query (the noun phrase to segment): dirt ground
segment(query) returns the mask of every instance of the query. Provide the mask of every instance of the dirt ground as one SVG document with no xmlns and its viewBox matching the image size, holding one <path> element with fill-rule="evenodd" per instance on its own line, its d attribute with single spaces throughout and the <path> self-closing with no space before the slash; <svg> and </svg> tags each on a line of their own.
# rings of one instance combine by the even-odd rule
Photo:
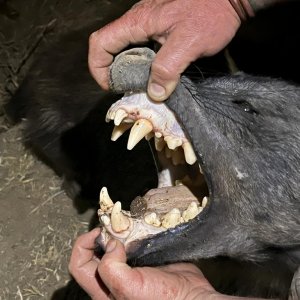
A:
<svg viewBox="0 0 300 300">
<path fill-rule="evenodd" d="M 99 1 L 87 0 L 61 1 L 57 0 L 33 1 L 9 0 L 0 2 L 0 246 L 0 300 L 13 299 L 64 299 L 68 297 L 59 295 L 58 290 L 66 285 L 70 280 L 67 267 L 74 239 L 81 233 L 87 230 L 94 212 L 90 210 L 80 215 L 73 206 L 72 202 L 61 188 L 62 181 L 46 166 L 32 155 L 22 144 L 22 125 L 9 127 L 1 108 L 4 102 L 9 100 L 26 74 L 30 65 L 41 49 L 47 45 L 58 34 L 76 27 L 85 22 L 88 14 L 92 20 L 101 19 L 106 16 L 108 12 L 124 10 L 124 1 Z"/>
</svg>

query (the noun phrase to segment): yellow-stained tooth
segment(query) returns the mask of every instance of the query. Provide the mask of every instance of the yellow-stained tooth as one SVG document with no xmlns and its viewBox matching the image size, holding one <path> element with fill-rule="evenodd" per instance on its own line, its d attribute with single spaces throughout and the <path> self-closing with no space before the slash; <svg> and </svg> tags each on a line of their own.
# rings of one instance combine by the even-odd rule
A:
<svg viewBox="0 0 300 300">
<path fill-rule="evenodd" d="M 151 122 L 146 119 L 140 119 L 136 121 L 131 129 L 128 141 L 127 148 L 128 150 L 132 150 L 140 140 L 146 136 L 146 135 L 152 131 L 153 127 Z"/>
<path fill-rule="evenodd" d="M 178 225 L 181 221 L 181 214 L 179 210 L 180 209 L 174 208 L 164 216 L 162 221 L 162 225 L 163 227 L 169 229 L 167 228 L 172 228 Z"/>
<path fill-rule="evenodd" d="M 152 225 L 156 227 L 160 227 L 161 223 L 161 222 L 159 218 L 155 212 L 153 212 L 149 214 L 144 217 L 145 222 L 150 225 Z"/>
<path fill-rule="evenodd" d="M 100 192 L 99 200 L 100 208 L 104 213 L 114 206 L 114 204 L 109 195 L 106 187 L 103 187 Z"/>
<path fill-rule="evenodd" d="M 178 138 L 175 138 L 170 136 L 166 136 L 164 139 L 167 144 L 169 149 L 173 150 L 178 147 L 182 145 L 182 140 Z"/>
<path fill-rule="evenodd" d="M 185 159 L 187 163 L 191 165 L 195 163 L 197 160 L 196 156 L 192 147 L 191 143 L 187 142 L 182 145 L 184 152 Z"/>
<path fill-rule="evenodd" d="M 126 111 L 122 109 L 118 109 L 115 115 L 114 120 L 114 124 L 117 126 L 119 126 L 124 118 L 126 118 L 128 115 Z"/>
<path fill-rule="evenodd" d="M 132 124 L 128 123 L 123 123 L 118 126 L 115 126 L 112 133 L 111 138 L 112 141 L 116 141 L 120 136 L 132 126 Z"/>
<path fill-rule="evenodd" d="M 186 222 L 194 218 L 198 215 L 199 211 L 199 209 L 197 203 L 193 201 L 194 202 L 191 202 L 187 209 L 183 212 L 182 216 L 185 222 Z"/>
<path fill-rule="evenodd" d="M 121 210 L 121 201 L 120 203 L 119 201 L 114 204 L 111 214 L 111 225 L 113 230 L 118 233 L 122 232 L 128 229 L 130 225 L 130 221 L 128 217 L 123 214 Z"/>
</svg>

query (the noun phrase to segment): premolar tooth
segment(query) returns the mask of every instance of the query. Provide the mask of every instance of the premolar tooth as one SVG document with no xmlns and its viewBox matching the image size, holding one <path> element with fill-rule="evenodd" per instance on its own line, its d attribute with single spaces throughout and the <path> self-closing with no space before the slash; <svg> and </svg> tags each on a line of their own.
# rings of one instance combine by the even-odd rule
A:
<svg viewBox="0 0 300 300">
<path fill-rule="evenodd" d="M 187 163 L 191 165 L 195 163 L 197 161 L 196 156 L 192 147 L 191 143 L 187 142 L 182 145 L 184 152 L 185 159 Z"/>
<path fill-rule="evenodd" d="M 120 125 L 123 119 L 128 116 L 127 112 L 126 111 L 122 109 L 118 109 L 115 115 L 114 119 L 114 123 L 116 126 Z"/>
<path fill-rule="evenodd" d="M 161 222 L 159 218 L 155 212 L 153 212 L 149 214 L 144 217 L 145 222 L 150 225 L 152 225 L 156 227 L 160 227 L 161 223 Z"/>
<path fill-rule="evenodd" d="M 128 141 L 127 148 L 129 150 L 133 149 L 136 144 L 149 133 L 152 131 L 153 127 L 151 122 L 146 119 L 140 119 L 136 121 L 131 129 L 131 130 Z"/>
<path fill-rule="evenodd" d="M 164 216 L 162 221 L 162 225 L 163 227 L 169 229 L 167 228 L 172 228 L 179 224 L 180 224 L 181 214 L 179 210 L 180 209 L 174 208 Z"/>
<path fill-rule="evenodd" d="M 112 228 L 115 232 L 119 233 L 124 231 L 128 229 L 130 225 L 130 221 L 128 217 L 123 214 L 121 210 L 121 201 L 120 203 L 119 201 L 114 204 L 111 214 L 111 222 Z"/>
<path fill-rule="evenodd" d="M 156 133 L 155 131 L 155 135 L 157 138 L 161 138 L 162 137 L 162 133 L 161 133 L 157 131 Z"/>
<path fill-rule="evenodd" d="M 112 141 L 116 141 L 119 137 L 123 135 L 123 133 L 129 129 L 132 125 L 127 123 L 123 123 L 118 126 L 115 126 L 112 133 L 111 138 Z"/>
<path fill-rule="evenodd" d="M 164 139 L 167 144 L 169 149 L 173 150 L 179 146 L 183 145 L 182 144 L 182 140 L 178 138 L 174 138 L 170 136 L 165 137 Z"/>
<path fill-rule="evenodd" d="M 178 148 L 177 149 L 176 148 L 174 152 L 173 150 L 172 157 L 172 163 L 176 166 L 182 163 L 183 162 L 184 162 L 182 150 Z"/>
<path fill-rule="evenodd" d="M 106 187 L 103 187 L 100 192 L 99 202 L 101 210 L 105 212 L 107 211 L 115 205 L 109 196 L 108 192 Z"/>
<path fill-rule="evenodd" d="M 204 208 L 207 204 L 208 202 L 208 198 L 206 195 L 202 200 L 202 204 L 200 205 Z"/>
<path fill-rule="evenodd" d="M 162 151 L 164 148 L 166 143 L 165 142 L 163 138 L 162 137 L 158 138 L 155 133 L 155 147 L 157 151 Z"/>
<path fill-rule="evenodd" d="M 111 225 L 110 224 L 110 218 L 106 215 L 102 215 L 101 218 L 101 220 L 105 226 Z"/>
<path fill-rule="evenodd" d="M 199 211 L 199 209 L 197 203 L 193 201 L 194 202 L 191 202 L 187 209 L 183 212 L 182 216 L 185 222 L 186 222 L 194 218 L 198 215 Z"/>
</svg>

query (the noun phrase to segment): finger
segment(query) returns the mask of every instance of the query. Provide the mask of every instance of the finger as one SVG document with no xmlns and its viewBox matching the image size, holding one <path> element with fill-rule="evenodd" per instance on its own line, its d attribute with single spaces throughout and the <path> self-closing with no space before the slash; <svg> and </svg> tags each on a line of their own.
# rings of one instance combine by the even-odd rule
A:
<svg viewBox="0 0 300 300">
<path fill-rule="evenodd" d="M 108 70 L 113 60 L 114 55 L 118 53 L 130 44 L 134 44 L 147 41 L 148 37 L 146 33 L 139 25 L 140 14 L 136 10 L 131 10 L 118 19 L 95 32 L 91 34 L 89 42 L 89 48 L 88 61 L 91 74 L 103 89 L 109 90 L 109 74 Z"/>
<path fill-rule="evenodd" d="M 178 30 L 172 32 L 158 52 L 152 64 L 148 87 L 148 94 L 153 100 L 160 101 L 166 100 L 174 90 L 176 87 L 180 78 L 181 73 L 188 67 L 190 63 L 198 58 L 202 53 L 201 45 L 199 45 L 196 37 L 187 35 L 187 30 Z"/>
<path fill-rule="evenodd" d="M 73 248 L 70 260 L 69 267 L 70 273 L 73 274 L 74 270 L 75 270 L 81 267 L 93 259 L 94 253 L 95 244 L 95 240 L 100 233 L 100 228 L 96 228 L 91 231 L 80 236 L 76 241 L 73 247 Z"/>
</svg>

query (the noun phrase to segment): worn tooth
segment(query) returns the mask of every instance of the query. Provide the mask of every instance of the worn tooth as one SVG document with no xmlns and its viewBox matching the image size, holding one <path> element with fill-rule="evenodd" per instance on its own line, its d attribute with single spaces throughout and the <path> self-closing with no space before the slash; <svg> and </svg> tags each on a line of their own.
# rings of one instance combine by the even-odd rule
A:
<svg viewBox="0 0 300 300">
<path fill-rule="evenodd" d="M 130 225 L 130 221 L 128 217 L 123 214 L 121 210 L 121 201 L 120 203 L 119 201 L 115 203 L 112 209 L 111 216 L 111 225 L 113 230 L 118 233 L 121 232 L 122 232 L 128 229 Z"/>
<path fill-rule="evenodd" d="M 197 161 L 196 156 L 192 147 L 191 143 L 187 142 L 182 145 L 184 152 L 185 159 L 187 163 L 191 165 L 195 163 Z"/>
<path fill-rule="evenodd" d="M 101 210 L 105 212 L 107 211 L 114 206 L 114 204 L 109 195 L 106 187 L 103 187 L 100 192 L 99 202 Z"/>
<path fill-rule="evenodd" d="M 112 133 L 111 138 L 112 141 L 116 141 L 119 137 L 123 135 L 123 133 L 129 129 L 132 125 L 131 124 L 123 123 L 118 126 L 115 126 Z"/>
<path fill-rule="evenodd" d="M 106 226 L 110 225 L 110 218 L 106 215 L 102 215 L 101 218 L 102 223 Z"/>
<path fill-rule="evenodd" d="M 155 133 L 155 140 L 154 138 L 155 146 L 155 147 L 157 151 L 162 151 L 164 148 L 166 143 L 165 142 L 163 138 L 162 137 L 158 138 Z"/>
<path fill-rule="evenodd" d="M 163 227 L 169 229 L 167 228 L 172 228 L 179 224 L 180 224 L 181 214 L 179 210 L 180 209 L 174 208 L 164 216 L 162 221 L 162 225 Z"/>
<path fill-rule="evenodd" d="M 169 148 L 169 149 L 173 150 L 178 147 L 182 145 L 182 140 L 178 138 L 174 138 L 170 136 L 166 136 L 165 138 L 164 136 L 164 139 L 167 144 Z"/>
<path fill-rule="evenodd" d="M 133 149 L 136 144 L 149 133 L 152 131 L 153 127 L 151 122 L 146 119 L 140 119 L 136 121 L 131 129 L 131 130 L 128 141 L 127 148 L 129 150 Z"/>
<path fill-rule="evenodd" d="M 145 136 L 145 138 L 147 141 L 151 140 L 154 136 L 154 134 L 155 133 L 151 132 Z"/>
<path fill-rule="evenodd" d="M 161 138 L 162 137 L 162 133 L 161 133 L 157 131 L 156 130 L 155 135 L 157 138 Z"/>
<path fill-rule="evenodd" d="M 161 223 L 161 222 L 159 218 L 155 212 L 153 212 L 149 214 L 144 217 L 145 222 L 150 225 L 152 225 L 156 227 L 160 227 Z"/>
<path fill-rule="evenodd" d="M 114 119 L 114 123 L 116 126 L 120 125 L 123 119 L 128 116 L 127 112 L 126 111 L 122 109 L 118 109 L 116 112 Z"/>
<path fill-rule="evenodd" d="M 182 216 L 185 222 L 186 222 L 194 218 L 198 215 L 199 211 L 197 203 L 194 201 L 192 202 L 191 202 L 187 209 L 182 213 Z"/>
<path fill-rule="evenodd" d="M 204 208 L 207 204 L 208 202 L 208 198 L 206 195 L 202 200 L 202 205 L 200 205 Z"/>
</svg>

